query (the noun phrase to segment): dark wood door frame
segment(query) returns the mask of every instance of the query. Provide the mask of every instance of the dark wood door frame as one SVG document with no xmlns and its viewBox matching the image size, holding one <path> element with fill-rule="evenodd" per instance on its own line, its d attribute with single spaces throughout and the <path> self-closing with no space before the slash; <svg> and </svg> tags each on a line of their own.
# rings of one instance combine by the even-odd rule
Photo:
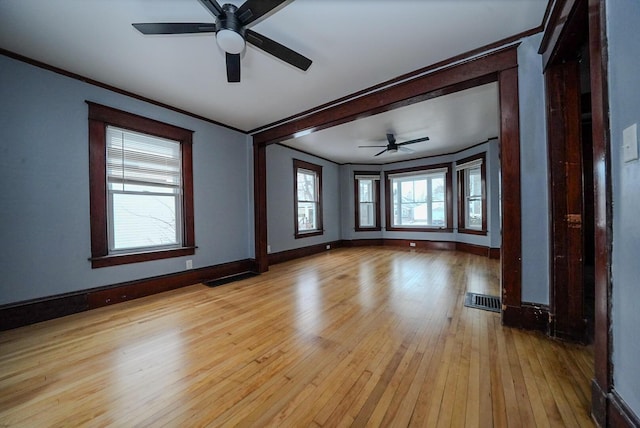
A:
<svg viewBox="0 0 640 428">
<path fill-rule="evenodd" d="M 254 134 L 254 193 L 256 222 L 255 239 L 255 254 L 258 271 L 263 272 L 268 269 L 267 252 L 266 203 L 266 146 L 291 138 L 298 132 L 312 132 L 406 105 L 491 82 L 498 82 L 500 106 L 500 151 L 502 170 L 502 210 L 501 280 L 502 284 L 503 324 L 522 327 L 521 282 L 521 216 L 519 104 L 517 62 L 517 43 L 505 48 L 472 58 L 464 59 L 457 58 L 456 62 L 436 71 L 426 73 L 417 71 L 414 77 L 393 83 L 383 89 L 368 92 L 349 101 L 340 103 Z"/>
<path fill-rule="evenodd" d="M 554 58 L 561 57 L 568 50 L 576 48 L 572 36 L 580 26 L 575 18 L 580 16 L 580 8 L 587 8 L 589 53 L 590 59 L 593 154 L 593 179 L 595 230 L 595 313 L 594 340 L 594 376 L 592 384 L 592 414 L 599 426 L 615 425 L 619 407 L 614 401 L 612 375 L 610 315 L 611 289 L 611 252 L 612 232 L 610 150 L 610 128 L 608 118 L 608 88 L 605 0 L 558 0 L 555 4 L 545 31 L 541 47 L 545 69 L 554 63 Z"/>
<path fill-rule="evenodd" d="M 584 188 L 583 181 L 580 94 L 580 72 L 578 60 L 574 59 L 549 65 L 545 71 L 547 116 L 549 172 L 550 180 L 551 233 L 550 240 L 551 244 L 550 323 L 550 334 L 558 338 L 581 342 L 586 341 L 586 325 L 583 305 L 584 269 L 584 252 L 583 247 L 584 225 L 583 192 L 591 191 Z"/>
</svg>

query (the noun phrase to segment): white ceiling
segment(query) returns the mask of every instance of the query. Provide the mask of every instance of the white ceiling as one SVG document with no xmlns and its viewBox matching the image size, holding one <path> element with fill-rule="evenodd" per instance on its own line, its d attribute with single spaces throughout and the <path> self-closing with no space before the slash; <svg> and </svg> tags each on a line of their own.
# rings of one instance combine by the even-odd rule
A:
<svg viewBox="0 0 640 428">
<path fill-rule="evenodd" d="M 499 108 L 497 83 L 491 83 L 389 111 L 329 128 L 282 142 L 285 145 L 341 163 L 357 163 L 380 164 L 446 153 L 452 153 L 498 136 Z M 387 145 L 386 132 L 393 133 L 398 143 L 429 136 L 430 140 L 406 146 L 414 153 L 388 152 L 375 156 L 384 148 L 359 148 L 360 145 Z"/>
<path fill-rule="evenodd" d="M 549 0 L 296 0 L 257 23 L 251 28 L 314 60 L 308 71 L 303 72 L 251 46 L 242 55 L 242 83 L 227 83 L 223 51 L 218 48 L 213 35 L 143 36 L 129 24 L 136 22 L 214 22 L 212 15 L 196 0 L 0 0 L 0 47 L 59 68 L 210 119 L 244 131 L 249 131 L 424 67 L 537 27 L 541 24 Z M 323 135 L 328 139 L 326 157 L 341 162 L 361 160 L 366 149 L 357 149 L 351 157 L 338 149 L 383 139 L 387 129 L 396 132 L 399 141 L 418 135 L 429 134 L 431 147 L 441 148 L 441 144 L 477 143 L 495 135 L 494 98 L 486 88 L 468 91 L 475 101 L 467 103 L 460 94 L 452 94 L 445 100 L 430 100 L 423 106 L 407 107 L 403 114 L 391 112 L 375 116 L 368 120 L 307 136 L 299 145 L 317 145 Z M 226 0 L 239 6 L 244 0 Z M 470 111 L 472 103 L 479 111 Z"/>
</svg>

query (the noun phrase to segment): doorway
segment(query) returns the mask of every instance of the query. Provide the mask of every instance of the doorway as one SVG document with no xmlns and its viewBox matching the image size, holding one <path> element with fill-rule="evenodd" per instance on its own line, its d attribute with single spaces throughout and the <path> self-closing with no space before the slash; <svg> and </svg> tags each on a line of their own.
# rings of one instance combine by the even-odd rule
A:
<svg viewBox="0 0 640 428">
<path fill-rule="evenodd" d="M 594 273 L 595 251 L 593 145 L 591 126 L 591 93 L 587 6 L 586 2 L 578 2 L 567 24 L 569 30 L 556 46 L 555 54 L 551 56 L 545 68 L 548 133 L 548 147 L 550 171 L 551 219 L 551 244 L 550 335 L 560 338 L 585 343 L 593 342 L 594 310 Z"/>
</svg>

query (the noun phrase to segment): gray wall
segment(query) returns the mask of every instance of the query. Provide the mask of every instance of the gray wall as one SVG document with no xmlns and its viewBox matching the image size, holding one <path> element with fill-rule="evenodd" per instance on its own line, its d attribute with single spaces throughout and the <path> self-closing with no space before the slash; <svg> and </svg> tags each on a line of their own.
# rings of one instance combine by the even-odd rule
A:
<svg viewBox="0 0 640 428">
<path fill-rule="evenodd" d="M 249 258 L 253 252 L 253 208 L 252 187 L 251 150 L 249 136 L 137 100 L 5 57 L 0 55 L 0 236 L 2 244 L 0 248 L 0 304 L 9 303 L 175 272 L 185 270 L 185 259 L 192 259 L 194 268 Z M 194 256 L 95 269 L 90 267 L 90 244 L 88 158 L 88 112 L 85 99 L 196 131 L 193 146 L 196 252 Z"/>
<path fill-rule="evenodd" d="M 622 131 L 630 125 L 640 123 L 640 93 L 639 89 L 640 63 L 640 3 L 636 0 L 610 0 L 606 2 L 609 49 L 609 88 L 613 206 L 612 309 L 614 387 L 623 400 L 635 411 L 636 415 L 640 415 L 640 311 L 637 303 L 640 299 L 640 223 L 638 219 L 640 211 L 640 161 L 622 162 Z"/>
<path fill-rule="evenodd" d="M 549 259 L 550 255 L 549 192 L 545 106 L 544 80 L 542 72 L 542 57 L 537 53 L 542 35 L 538 34 L 524 39 L 518 49 L 519 104 L 520 110 L 521 180 L 522 261 L 522 301 L 549 304 L 550 270 Z"/>
<path fill-rule="evenodd" d="M 337 164 L 275 144 L 267 146 L 266 153 L 267 188 L 267 241 L 271 253 L 294 249 L 334 241 L 341 240 L 339 168 Z M 322 166 L 322 183 L 323 225 L 324 231 L 323 235 L 294 239 L 294 198 L 293 175 L 293 158 L 316 164 Z"/>
</svg>

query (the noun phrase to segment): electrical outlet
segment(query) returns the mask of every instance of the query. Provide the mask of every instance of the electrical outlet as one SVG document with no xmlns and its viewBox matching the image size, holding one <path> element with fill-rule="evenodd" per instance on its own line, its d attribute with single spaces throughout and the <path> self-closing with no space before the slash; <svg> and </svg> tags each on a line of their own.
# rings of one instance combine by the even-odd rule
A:
<svg viewBox="0 0 640 428">
<path fill-rule="evenodd" d="M 410 247 L 416 247 L 416 243 L 415 242 L 411 242 L 409 243 Z"/>
<path fill-rule="evenodd" d="M 326 246 L 327 251 L 328 250 L 332 247 L 328 244 Z"/>
<path fill-rule="evenodd" d="M 269 245 L 267 245 L 267 253 L 271 253 L 271 246 Z"/>
<path fill-rule="evenodd" d="M 188 270 L 193 268 L 193 264 L 191 259 L 187 260 L 186 261 L 186 269 Z"/>
<path fill-rule="evenodd" d="M 633 161 L 638 159 L 638 143 L 637 128 L 637 124 L 633 124 L 623 130 L 623 154 L 624 162 L 628 162 Z"/>
</svg>

